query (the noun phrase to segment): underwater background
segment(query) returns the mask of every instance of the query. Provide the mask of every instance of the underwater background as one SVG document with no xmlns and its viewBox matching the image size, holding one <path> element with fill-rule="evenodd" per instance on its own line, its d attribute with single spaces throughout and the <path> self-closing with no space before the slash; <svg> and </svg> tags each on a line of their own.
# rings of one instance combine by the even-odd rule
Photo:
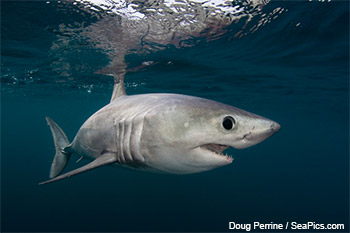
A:
<svg viewBox="0 0 350 233">
<path fill-rule="evenodd" d="M 345 229 L 336 232 L 349 232 L 349 1 L 264 1 L 259 5 L 250 5 L 245 1 L 232 1 L 231 7 L 236 5 L 243 10 L 231 15 L 231 21 L 221 26 L 202 26 L 213 30 L 202 35 L 194 26 L 190 31 L 177 28 L 181 35 L 175 40 L 153 36 L 147 38 L 135 24 L 122 25 L 123 19 L 111 14 L 104 8 L 92 10 L 80 1 L 1 1 L 1 231 L 61 232 L 94 231 L 229 231 L 229 222 L 250 223 L 257 221 L 264 223 L 308 222 L 345 224 Z M 71 141 L 87 118 L 109 102 L 114 80 L 103 71 L 105 67 L 113 67 L 113 61 L 119 54 L 126 55 L 125 59 L 128 69 L 125 80 L 127 94 L 158 93 L 177 93 L 203 97 L 232 105 L 276 121 L 282 126 L 276 135 L 257 145 L 243 150 L 230 149 L 226 152 L 236 158 L 232 164 L 207 172 L 189 175 L 161 175 L 106 166 L 54 183 L 39 187 L 38 182 L 47 180 L 54 153 L 54 143 L 44 116 L 49 116 L 61 126 Z M 120 36 L 120 27 L 131 34 L 126 40 L 111 40 Z M 79 158 L 72 157 L 65 172 L 82 165 L 74 162 Z M 145 12 L 148 4 L 142 5 L 139 0 L 137 12 Z M 155 22 L 148 22 L 148 30 Z"/>
</svg>

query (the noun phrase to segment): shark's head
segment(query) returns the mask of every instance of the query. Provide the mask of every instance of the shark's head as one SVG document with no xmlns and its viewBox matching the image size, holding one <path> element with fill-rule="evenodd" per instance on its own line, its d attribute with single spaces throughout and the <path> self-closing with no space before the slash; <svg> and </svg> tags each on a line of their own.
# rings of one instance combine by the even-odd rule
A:
<svg viewBox="0 0 350 233">
<path fill-rule="evenodd" d="M 154 169 L 167 173 L 184 174 L 200 172 L 209 170 L 229 164 L 234 160 L 231 156 L 223 154 L 224 150 L 230 147 L 240 149 L 252 146 L 263 141 L 272 135 L 280 129 L 280 125 L 273 121 L 228 105 L 205 99 L 195 97 L 176 95 L 166 95 L 161 101 L 165 104 L 158 104 L 157 111 L 151 111 L 146 117 L 142 137 L 142 150 L 146 158 L 147 165 Z"/>
</svg>

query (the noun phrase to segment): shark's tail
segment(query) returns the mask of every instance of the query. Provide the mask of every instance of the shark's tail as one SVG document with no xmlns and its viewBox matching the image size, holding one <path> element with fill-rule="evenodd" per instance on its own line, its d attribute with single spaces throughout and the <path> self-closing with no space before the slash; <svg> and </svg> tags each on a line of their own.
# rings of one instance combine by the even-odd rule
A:
<svg viewBox="0 0 350 233">
<path fill-rule="evenodd" d="M 66 166 L 68 162 L 71 154 L 63 150 L 70 144 L 70 143 L 67 137 L 64 132 L 53 120 L 48 117 L 45 118 L 47 122 L 50 127 L 53 137 L 55 146 L 56 153 L 53 161 L 51 167 L 50 174 L 50 178 L 53 178 L 59 175 L 63 170 Z"/>
</svg>

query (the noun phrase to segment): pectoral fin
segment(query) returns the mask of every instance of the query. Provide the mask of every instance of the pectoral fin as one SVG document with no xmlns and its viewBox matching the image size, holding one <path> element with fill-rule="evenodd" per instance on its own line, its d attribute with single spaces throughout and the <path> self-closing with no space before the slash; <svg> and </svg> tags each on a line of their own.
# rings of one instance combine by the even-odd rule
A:
<svg viewBox="0 0 350 233">
<path fill-rule="evenodd" d="M 88 164 L 84 166 L 69 172 L 56 177 L 47 181 L 39 183 L 39 185 L 41 185 L 49 183 L 73 176 L 87 171 L 91 170 L 95 168 L 113 163 L 114 163 L 117 161 L 116 156 L 114 153 L 105 153 Z"/>
</svg>

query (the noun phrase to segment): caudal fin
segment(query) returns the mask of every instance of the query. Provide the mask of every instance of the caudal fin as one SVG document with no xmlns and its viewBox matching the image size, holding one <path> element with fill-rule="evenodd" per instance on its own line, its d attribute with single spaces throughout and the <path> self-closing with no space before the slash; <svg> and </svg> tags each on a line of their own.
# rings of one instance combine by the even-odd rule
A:
<svg viewBox="0 0 350 233">
<path fill-rule="evenodd" d="M 56 153 L 53 161 L 51 167 L 50 174 L 49 178 L 53 178 L 59 175 L 63 170 L 66 166 L 68 162 L 70 157 L 70 153 L 65 152 L 64 149 L 65 148 L 69 145 L 69 141 L 63 130 L 50 118 L 46 117 L 47 122 L 50 127 L 53 136 L 55 147 Z"/>
</svg>

